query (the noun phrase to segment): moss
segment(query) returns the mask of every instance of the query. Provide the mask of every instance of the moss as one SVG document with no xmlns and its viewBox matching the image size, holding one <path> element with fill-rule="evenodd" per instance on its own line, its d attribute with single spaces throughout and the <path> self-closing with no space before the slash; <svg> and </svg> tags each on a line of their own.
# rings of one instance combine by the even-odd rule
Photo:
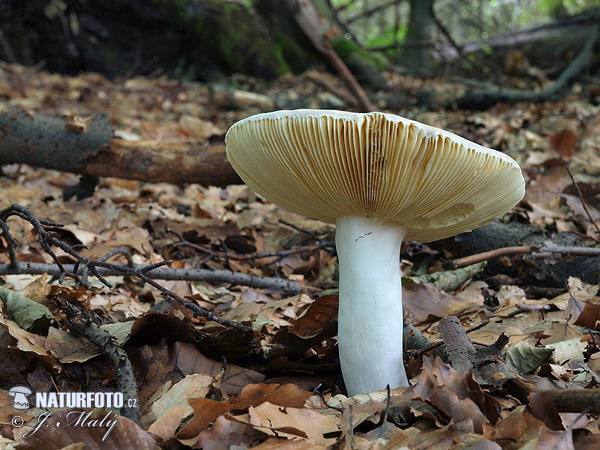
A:
<svg viewBox="0 0 600 450">
<path fill-rule="evenodd" d="M 340 57 L 345 60 L 355 54 L 365 61 L 375 65 L 376 69 L 383 70 L 385 69 L 390 65 L 386 58 L 379 54 L 370 53 L 366 51 L 353 42 L 341 36 L 333 39 L 333 44 L 334 48 Z"/>
<path fill-rule="evenodd" d="M 271 78 L 290 72 L 290 68 L 286 54 L 288 46 L 283 40 L 273 40 L 266 31 L 259 17 L 242 5 L 237 3 L 212 0 L 204 0 L 205 6 L 199 13 L 190 15 L 187 20 L 191 22 L 194 36 L 194 40 L 201 42 L 204 49 L 215 49 L 210 54 L 203 55 L 216 61 L 230 72 L 244 73 Z"/>
<path fill-rule="evenodd" d="M 386 68 L 388 64 L 385 58 L 373 55 L 362 49 L 356 44 L 342 37 L 338 37 L 332 41 L 333 46 L 336 52 L 354 74 L 358 81 L 369 87 L 376 89 L 387 89 L 387 84 L 381 74 L 381 70 Z"/>
</svg>

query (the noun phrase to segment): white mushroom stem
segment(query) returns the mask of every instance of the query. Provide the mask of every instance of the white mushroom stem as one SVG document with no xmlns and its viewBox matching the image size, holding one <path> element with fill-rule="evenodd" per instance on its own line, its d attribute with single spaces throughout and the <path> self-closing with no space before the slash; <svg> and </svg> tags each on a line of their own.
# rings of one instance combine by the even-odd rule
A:
<svg viewBox="0 0 600 450">
<path fill-rule="evenodd" d="M 403 386 L 409 386 L 403 362 L 403 319 L 400 259 L 400 247 L 407 230 L 400 225 L 362 216 L 344 216 L 336 220 L 336 245 L 339 262 L 339 283 L 340 297 L 338 335 L 341 366 L 346 387 L 350 395 L 384 389 L 389 384 L 391 389 Z"/>
</svg>

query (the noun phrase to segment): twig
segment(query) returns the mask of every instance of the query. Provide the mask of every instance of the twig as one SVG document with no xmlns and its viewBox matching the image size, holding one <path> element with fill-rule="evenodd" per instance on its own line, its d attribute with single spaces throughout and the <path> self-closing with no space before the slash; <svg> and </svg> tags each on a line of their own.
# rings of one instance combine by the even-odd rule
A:
<svg viewBox="0 0 600 450">
<path fill-rule="evenodd" d="M 459 320 L 456 316 L 450 316 L 443 319 L 438 326 L 438 330 L 441 334 L 442 340 L 446 345 L 446 351 L 453 368 L 460 372 L 468 372 L 473 366 L 471 361 L 472 357 L 477 351 L 465 333 Z"/>
<path fill-rule="evenodd" d="M 180 247 L 184 246 L 189 247 L 218 258 L 244 261 L 269 258 L 278 258 L 280 259 L 286 256 L 300 253 L 311 252 L 329 246 L 333 246 L 333 243 L 317 244 L 309 245 L 287 250 L 264 252 L 257 252 L 240 254 L 229 251 L 224 252 L 216 251 L 202 245 L 189 242 L 179 233 L 170 229 L 169 232 L 177 236 L 181 240 L 175 243 L 175 246 Z"/>
<path fill-rule="evenodd" d="M 323 43 L 325 49 L 324 54 L 332 65 L 338 72 L 349 89 L 355 97 L 362 112 L 368 112 L 375 111 L 376 109 L 365 92 L 356 79 L 348 67 L 335 51 L 328 40 Z"/>
<path fill-rule="evenodd" d="M 323 385 L 323 383 L 319 383 L 318 385 L 313 388 L 312 392 L 318 396 L 322 401 L 325 406 L 330 409 L 343 413 L 344 413 L 346 409 L 338 407 L 329 405 L 323 394 L 324 393 L 321 393 L 320 389 Z"/>
<path fill-rule="evenodd" d="M 286 0 L 296 22 L 316 48 L 328 59 L 330 63 L 338 72 L 349 89 L 356 98 L 359 107 L 362 112 L 374 111 L 375 109 L 369 98 L 348 67 L 331 46 L 330 37 L 333 32 L 333 28 L 329 22 L 320 14 L 311 1 L 306 0 L 301 2 L 294 0 Z"/>
<path fill-rule="evenodd" d="M 599 234 L 600 236 L 600 228 L 596 222 L 592 217 L 590 212 L 584 199 L 580 188 L 578 184 L 575 180 L 572 172 L 570 169 L 569 164 L 565 161 L 563 161 L 566 170 L 572 182 L 576 189 L 581 202 L 583 208 L 587 215 L 589 220 L 593 225 Z"/>
<path fill-rule="evenodd" d="M 373 7 L 365 10 L 347 19 L 347 23 L 350 24 L 356 21 L 361 19 L 366 18 L 384 9 L 386 9 L 402 1 L 403 0 L 392 0 L 387 2 Z"/>
<path fill-rule="evenodd" d="M 311 237 L 324 247 L 333 247 L 336 245 L 332 242 L 329 242 L 324 240 L 317 234 L 311 231 L 297 226 L 283 219 L 279 219 L 279 223 L 283 224 L 297 231 L 305 234 Z"/>
<path fill-rule="evenodd" d="M 348 94 L 344 91 L 339 89 L 331 83 L 324 77 L 320 74 L 316 72 L 312 72 L 307 75 L 308 79 L 313 82 L 319 87 L 323 88 L 342 100 L 349 106 L 354 107 L 356 106 L 356 100 L 353 96 Z"/>
<path fill-rule="evenodd" d="M 549 257 L 558 254 L 566 254 L 580 256 L 600 256 L 600 248 L 592 247 L 558 246 L 544 246 L 540 247 L 532 246 L 513 246 L 511 247 L 504 247 L 484 252 L 453 260 L 452 264 L 454 268 L 458 268 L 467 266 L 473 264 L 502 256 L 524 254 L 530 254 L 535 257 Z"/>
<path fill-rule="evenodd" d="M 116 382 L 118 391 L 124 394 L 125 402 L 120 414 L 140 424 L 140 411 L 137 405 L 138 397 L 138 389 L 132 365 L 125 350 L 117 343 L 111 335 L 94 322 L 90 316 L 91 312 L 80 310 L 68 302 L 55 297 L 56 304 L 66 312 L 66 317 L 71 331 L 86 338 L 96 345 L 112 362 L 116 371 Z"/>
<path fill-rule="evenodd" d="M 594 49 L 599 33 L 599 26 L 594 26 L 589 35 L 583 47 L 579 53 L 552 84 L 544 89 L 532 91 L 509 88 L 497 88 L 481 91 L 475 90 L 468 93 L 456 101 L 457 107 L 484 107 L 490 105 L 504 102 L 509 103 L 521 102 L 525 101 L 534 102 L 544 101 L 553 98 L 563 91 L 589 65 L 593 58 L 594 54 Z"/>
<path fill-rule="evenodd" d="M 52 236 L 49 232 L 45 230 L 41 222 L 32 211 L 18 204 L 14 204 L 0 212 L 0 222 L 4 223 L 8 217 L 15 215 L 31 223 L 38 234 L 38 241 L 40 245 L 55 261 L 58 271 L 58 275 L 61 279 L 68 276 L 83 284 L 88 270 L 107 287 L 113 287 L 99 272 L 99 268 L 115 270 L 122 275 L 130 275 L 135 276 L 150 284 L 195 313 L 208 319 L 236 329 L 245 333 L 252 333 L 252 328 L 233 321 L 220 319 L 211 312 L 192 302 L 187 301 L 150 279 L 146 274 L 169 263 L 165 261 L 156 264 L 139 267 L 131 267 L 106 263 L 100 260 L 93 260 L 86 257 L 77 251 L 80 248 L 85 248 L 85 246 L 72 246 Z M 71 272 L 67 271 L 50 246 L 56 246 L 76 259 L 77 263 L 72 268 Z M 17 265 L 9 264 L 7 268 L 8 272 L 21 270 L 22 264 L 17 262 Z M 82 271 L 83 277 L 76 273 L 81 269 L 80 265 L 86 268 Z"/>
<path fill-rule="evenodd" d="M 297 282 L 278 278 L 239 273 L 225 270 L 159 268 L 146 273 L 146 277 L 158 280 L 201 281 L 212 283 L 228 283 L 234 285 L 265 289 L 290 295 L 294 295 L 303 292 L 319 292 L 320 289 L 302 285 Z M 52 276 L 59 276 L 62 271 L 54 264 L 19 262 L 16 267 L 9 264 L 0 264 L 0 276 L 5 275 L 27 274 L 34 275 L 47 273 Z M 98 271 L 103 277 L 128 275 L 127 269 L 137 269 L 145 267 L 141 265 L 123 266 L 115 264 L 105 268 L 99 266 Z M 63 266 L 66 272 L 81 276 L 81 272 L 75 272 L 75 265 L 67 264 Z"/>
<path fill-rule="evenodd" d="M 535 312 L 540 312 L 547 311 L 551 310 L 552 306 L 553 305 L 524 305 L 517 309 L 518 310 L 513 311 L 505 316 L 505 317 L 510 318 L 514 317 L 522 313 Z"/>
</svg>

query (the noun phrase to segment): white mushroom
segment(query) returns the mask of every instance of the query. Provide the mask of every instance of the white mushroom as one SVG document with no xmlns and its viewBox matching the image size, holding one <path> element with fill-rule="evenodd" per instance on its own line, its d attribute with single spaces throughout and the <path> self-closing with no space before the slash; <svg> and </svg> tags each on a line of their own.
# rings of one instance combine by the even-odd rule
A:
<svg viewBox="0 0 600 450">
<path fill-rule="evenodd" d="M 336 111 L 298 110 L 259 114 L 238 122 L 231 127 L 226 136 L 227 157 L 232 165 L 249 187 L 272 202 L 290 211 L 337 224 L 336 244 L 339 261 L 340 310 L 338 340 L 343 377 L 350 395 L 385 388 L 387 384 L 392 388 L 408 385 L 402 354 L 403 327 L 400 247 L 404 239 L 426 242 L 453 236 L 490 222 L 515 206 L 524 196 L 524 181 L 518 164 L 507 155 L 481 146 L 448 132 L 394 115 L 381 113 L 360 114 Z"/>
<path fill-rule="evenodd" d="M 13 400 L 13 407 L 16 409 L 20 409 L 24 410 L 30 408 L 30 403 L 27 397 L 32 394 L 34 394 L 32 390 L 25 386 L 16 386 L 11 388 L 8 392 L 10 396 L 14 397 Z"/>
</svg>

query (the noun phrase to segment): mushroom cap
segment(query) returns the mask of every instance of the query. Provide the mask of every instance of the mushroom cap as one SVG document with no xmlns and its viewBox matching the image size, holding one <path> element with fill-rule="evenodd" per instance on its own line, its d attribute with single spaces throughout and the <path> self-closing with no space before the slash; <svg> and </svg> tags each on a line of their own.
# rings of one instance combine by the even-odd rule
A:
<svg viewBox="0 0 600 450">
<path fill-rule="evenodd" d="M 341 216 L 367 216 L 403 225 L 407 230 L 407 238 L 423 242 L 433 241 L 474 229 L 502 215 L 516 205 L 524 196 L 524 181 L 519 165 L 507 155 L 481 146 L 449 132 L 391 114 L 375 112 L 365 114 L 323 110 L 292 110 L 258 114 L 235 123 L 226 134 L 226 149 L 228 160 L 248 186 L 268 200 L 292 212 L 330 222 Z"/>
</svg>

